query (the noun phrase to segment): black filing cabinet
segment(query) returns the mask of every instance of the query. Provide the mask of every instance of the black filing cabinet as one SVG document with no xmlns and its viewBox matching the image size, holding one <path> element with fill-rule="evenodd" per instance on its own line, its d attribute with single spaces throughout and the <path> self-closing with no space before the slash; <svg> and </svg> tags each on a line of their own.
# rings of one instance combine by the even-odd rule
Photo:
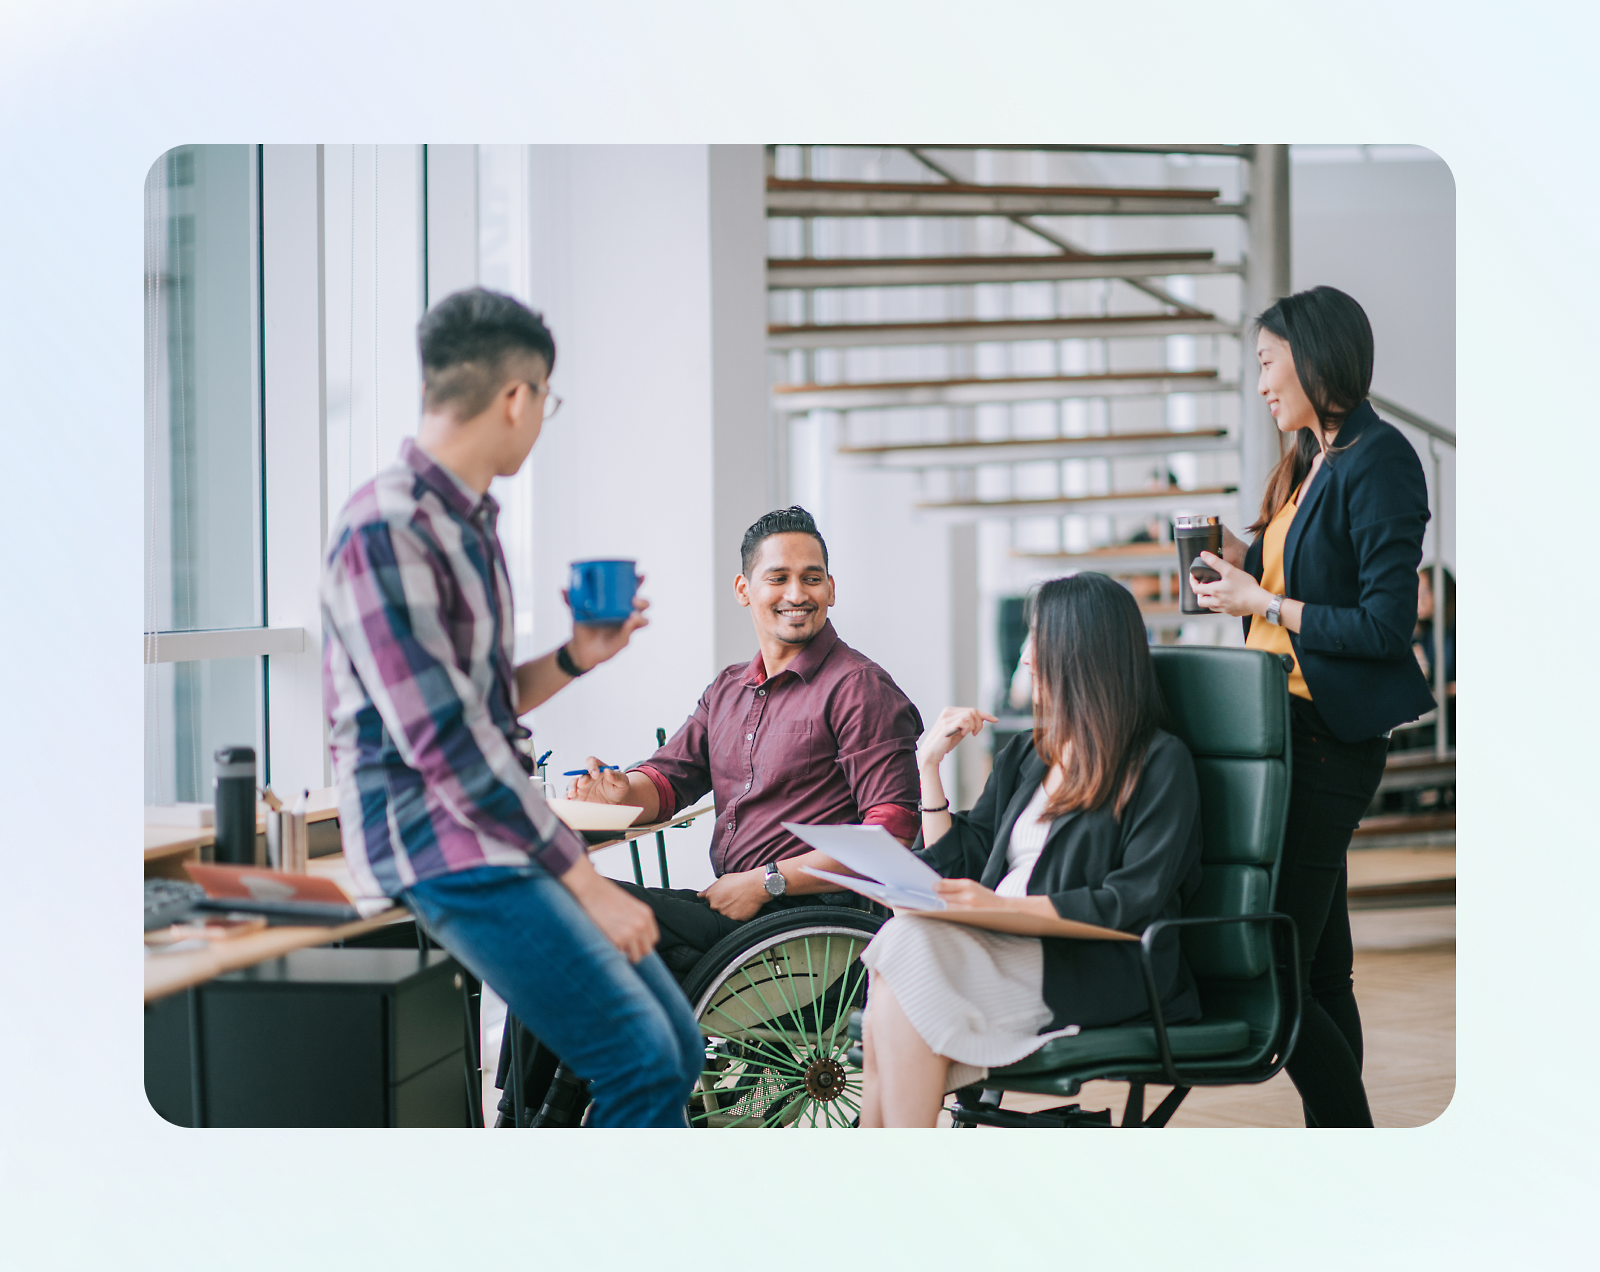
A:
<svg viewBox="0 0 1600 1272">
<path fill-rule="evenodd" d="M 155 1002 L 146 1008 L 146 1091 L 152 1107 L 168 1121 L 185 1126 L 268 1127 L 469 1126 L 468 1013 L 464 992 L 477 987 L 454 959 L 440 949 L 305 949 L 251 968 L 225 974 L 194 989 Z"/>
</svg>

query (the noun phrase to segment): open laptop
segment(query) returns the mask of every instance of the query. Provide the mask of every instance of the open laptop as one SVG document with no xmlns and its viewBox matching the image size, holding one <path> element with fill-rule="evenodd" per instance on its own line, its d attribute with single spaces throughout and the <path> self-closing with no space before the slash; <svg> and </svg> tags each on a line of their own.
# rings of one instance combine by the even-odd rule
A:
<svg viewBox="0 0 1600 1272">
<path fill-rule="evenodd" d="M 337 883 L 327 878 L 246 867 L 190 863 L 183 866 L 192 879 L 206 891 L 206 898 L 196 908 L 266 915 L 272 925 L 333 925 L 356 921 L 361 914 Z"/>
</svg>

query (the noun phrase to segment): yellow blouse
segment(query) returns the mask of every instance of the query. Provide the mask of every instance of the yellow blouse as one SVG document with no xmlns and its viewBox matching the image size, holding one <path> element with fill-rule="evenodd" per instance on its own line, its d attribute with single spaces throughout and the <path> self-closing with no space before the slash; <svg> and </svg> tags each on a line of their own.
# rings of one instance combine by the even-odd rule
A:
<svg viewBox="0 0 1600 1272">
<path fill-rule="evenodd" d="M 1268 592 L 1281 595 L 1285 592 L 1283 558 L 1286 536 L 1296 514 L 1302 484 L 1278 512 L 1263 532 L 1263 569 L 1261 584 Z M 1287 628 L 1269 623 L 1263 616 L 1254 615 L 1246 642 L 1246 648 L 1290 656 L 1294 663 L 1287 682 L 1290 693 L 1310 701 L 1311 695 L 1295 655 Z"/>
</svg>

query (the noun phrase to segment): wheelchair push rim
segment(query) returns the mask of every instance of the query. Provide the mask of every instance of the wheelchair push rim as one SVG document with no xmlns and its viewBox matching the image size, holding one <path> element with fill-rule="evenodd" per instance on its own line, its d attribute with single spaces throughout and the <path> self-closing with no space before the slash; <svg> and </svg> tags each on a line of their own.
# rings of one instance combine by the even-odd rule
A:
<svg viewBox="0 0 1600 1272">
<path fill-rule="evenodd" d="M 859 956 L 883 921 L 863 912 L 845 912 L 800 922 L 778 915 L 760 921 L 766 930 L 746 930 L 741 948 L 711 951 L 685 987 L 706 1044 L 706 1064 L 687 1110 L 691 1127 L 851 1127 L 860 1116 L 861 1074 L 846 1063 L 845 1053 L 853 1043 L 847 1032 L 848 1015 L 864 1004 L 868 973 Z"/>
</svg>

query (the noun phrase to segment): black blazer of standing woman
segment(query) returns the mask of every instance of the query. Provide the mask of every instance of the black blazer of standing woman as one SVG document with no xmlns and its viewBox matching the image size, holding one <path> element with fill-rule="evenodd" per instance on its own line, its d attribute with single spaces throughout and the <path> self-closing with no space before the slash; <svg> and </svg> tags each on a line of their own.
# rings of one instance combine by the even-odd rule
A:
<svg viewBox="0 0 1600 1272">
<path fill-rule="evenodd" d="M 1384 773 L 1388 730 L 1431 709 L 1434 701 L 1410 648 L 1417 612 L 1417 572 L 1428 511 L 1422 467 L 1413 448 L 1367 402 L 1375 356 L 1370 324 L 1356 300 L 1332 288 L 1320 287 L 1282 299 L 1258 317 L 1259 390 L 1290 447 L 1270 476 L 1250 546 L 1226 533 L 1223 557 L 1201 554 L 1220 576 L 1194 588 L 1204 606 L 1245 619 L 1247 646 L 1294 657 L 1289 680 L 1293 751 L 1290 803 L 1274 907 L 1294 919 L 1300 935 L 1305 1006 L 1299 1043 L 1286 1066 L 1302 1097 L 1308 1126 L 1371 1126 L 1371 1115 L 1361 1078 L 1363 1043 L 1352 978 L 1353 955 L 1346 899 L 1346 854 L 1351 836 Z"/>
<path fill-rule="evenodd" d="M 1429 514 L 1423 469 L 1411 444 L 1364 401 L 1347 416 L 1336 432 L 1336 449 L 1305 488 L 1286 536 L 1283 551 L 1284 594 L 1303 603 L 1299 630 L 1288 633 L 1305 682 L 1330 731 L 1343 742 L 1359 742 L 1432 710 L 1435 702 L 1411 650 L 1417 607 L 1416 573 Z M 1245 554 L 1243 568 L 1259 582 L 1263 573 L 1264 536 L 1258 535 Z M 1252 620 L 1245 618 L 1247 639 Z"/>
</svg>

